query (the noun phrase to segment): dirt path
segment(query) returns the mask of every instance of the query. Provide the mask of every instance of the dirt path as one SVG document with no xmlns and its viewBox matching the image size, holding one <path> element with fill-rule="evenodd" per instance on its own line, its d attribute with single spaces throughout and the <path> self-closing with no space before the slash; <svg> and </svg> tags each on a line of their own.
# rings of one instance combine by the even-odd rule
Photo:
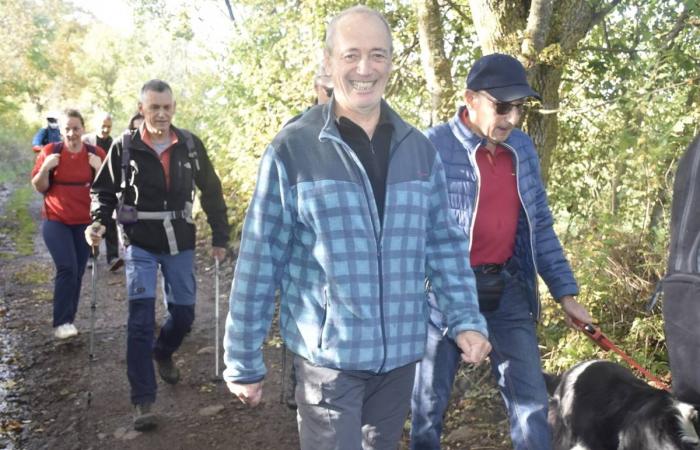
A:
<svg viewBox="0 0 700 450">
<path fill-rule="evenodd" d="M 81 332 L 79 337 L 58 343 L 53 337 L 51 325 L 53 265 L 41 237 L 37 235 L 34 255 L 0 259 L 0 317 L 2 350 L 0 364 L 0 447 L 11 449 L 89 450 L 146 449 L 156 450 L 193 449 L 298 449 L 295 413 L 280 403 L 282 362 L 279 339 L 273 336 L 263 348 L 270 374 L 266 377 L 264 404 L 253 410 L 243 406 L 231 396 L 223 383 L 214 381 L 214 278 L 210 259 L 200 253 L 197 266 L 198 298 L 194 328 L 174 357 L 183 374 L 180 383 L 172 387 L 159 380 L 158 398 L 154 408 L 159 417 L 158 430 L 148 433 L 132 431 L 125 358 L 127 302 L 125 296 L 123 269 L 117 274 L 108 273 L 104 257 L 97 260 L 98 298 L 95 331 L 95 361 L 88 363 L 91 286 L 90 270 L 86 271 L 76 325 Z M 501 412 L 492 390 L 480 390 L 471 396 L 456 395 L 446 425 L 447 449 L 484 449 L 503 450 L 509 448 Z M 220 325 L 222 331 L 228 308 L 227 296 L 232 274 L 232 262 L 226 261 L 221 274 Z M 156 317 L 160 322 L 165 314 L 162 302 L 158 300 Z M 31 210 L 39 222 L 39 200 L 37 196 Z M 15 373 L 3 381 L 2 367 L 8 367 Z M 405 438 L 400 448 L 407 448 Z M 88 407 L 88 394 L 93 400 Z"/>
</svg>

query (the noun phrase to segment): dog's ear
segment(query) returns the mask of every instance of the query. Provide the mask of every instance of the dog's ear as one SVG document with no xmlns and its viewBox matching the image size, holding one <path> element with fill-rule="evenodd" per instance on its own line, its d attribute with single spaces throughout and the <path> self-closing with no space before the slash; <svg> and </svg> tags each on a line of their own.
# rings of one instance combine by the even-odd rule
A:
<svg viewBox="0 0 700 450">
<path fill-rule="evenodd" d="M 555 391 L 559 384 L 561 380 L 561 376 L 552 374 L 543 371 L 543 374 L 549 396 L 553 396 Z"/>
</svg>

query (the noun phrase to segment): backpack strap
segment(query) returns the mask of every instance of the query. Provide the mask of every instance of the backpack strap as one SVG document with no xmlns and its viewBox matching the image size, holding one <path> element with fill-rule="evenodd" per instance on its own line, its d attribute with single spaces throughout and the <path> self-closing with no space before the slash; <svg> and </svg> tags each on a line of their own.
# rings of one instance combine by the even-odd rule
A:
<svg viewBox="0 0 700 450">
<path fill-rule="evenodd" d="M 188 156 L 193 172 L 192 177 L 191 200 L 194 201 L 196 186 L 195 180 L 196 174 L 200 169 L 197 149 L 195 145 L 193 136 L 191 132 L 185 129 L 179 129 L 185 138 L 185 142 L 188 152 Z"/>
<path fill-rule="evenodd" d="M 180 129 L 185 138 L 185 143 L 188 150 L 188 156 L 192 163 L 196 171 L 200 171 L 197 149 L 196 149 L 192 133 L 185 129 Z"/>
<path fill-rule="evenodd" d="M 51 154 L 59 154 L 62 152 L 64 145 L 63 141 L 52 143 Z M 86 183 L 78 182 L 55 182 L 55 184 L 67 185 L 76 186 L 82 186 Z M 84 144 L 86 147 L 88 153 L 97 154 L 95 146 L 85 143 Z M 49 186 L 54 183 L 53 179 L 54 167 L 49 173 Z M 93 177 L 92 175 L 93 181 L 95 176 L 95 170 L 91 167 Z M 88 184 L 92 186 L 92 181 Z"/>
<path fill-rule="evenodd" d="M 120 187 L 123 192 L 126 189 L 128 176 L 129 176 L 130 150 L 129 148 L 132 140 L 133 134 L 135 131 L 128 130 L 123 133 L 122 138 L 121 161 L 121 182 Z"/>
<path fill-rule="evenodd" d="M 96 146 L 88 143 L 84 143 L 84 144 L 86 147 L 88 152 L 93 154 L 97 154 L 96 150 Z"/>
</svg>

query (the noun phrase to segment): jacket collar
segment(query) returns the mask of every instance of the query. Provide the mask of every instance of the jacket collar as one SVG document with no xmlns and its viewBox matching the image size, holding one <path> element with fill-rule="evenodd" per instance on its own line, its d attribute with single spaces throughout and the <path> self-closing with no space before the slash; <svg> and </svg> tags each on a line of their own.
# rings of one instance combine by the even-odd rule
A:
<svg viewBox="0 0 700 450">
<path fill-rule="evenodd" d="M 448 122 L 450 128 L 455 137 L 459 140 L 463 147 L 471 154 L 475 152 L 478 148 L 487 143 L 486 139 L 479 136 L 466 126 L 461 119 L 461 115 L 466 108 L 465 106 L 461 106 L 453 117 Z"/>
<path fill-rule="evenodd" d="M 342 141 L 336 122 L 337 118 L 334 113 L 334 106 L 335 100 L 332 96 L 330 101 L 324 105 L 322 110 L 323 126 L 319 134 L 319 140 L 330 139 Z M 388 104 L 383 98 L 381 101 L 382 114 L 385 114 L 386 119 L 393 126 L 394 132 L 392 136 L 392 142 L 399 142 L 405 138 L 411 131 L 412 127 L 405 122 Z"/>
</svg>

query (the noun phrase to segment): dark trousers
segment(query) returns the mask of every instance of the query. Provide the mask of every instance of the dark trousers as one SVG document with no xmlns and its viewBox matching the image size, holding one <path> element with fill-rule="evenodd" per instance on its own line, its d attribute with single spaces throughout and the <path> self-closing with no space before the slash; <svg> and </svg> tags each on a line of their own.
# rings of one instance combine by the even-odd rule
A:
<svg viewBox="0 0 700 450">
<path fill-rule="evenodd" d="M 298 383 L 295 394 L 298 407 L 297 416 L 301 450 L 331 449 L 338 450 L 395 450 L 398 446 L 404 423 L 410 408 L 410 399 L 416 364 L 412 363 L 381 374 L 374 374 L 370 372 L 339 370 L 315 366 L 299 356 L 294 356 L 294 363 Z"/>
<path fill-rule="evenodd" d="M 181 344 L 186 334 L 190 331 L 194 318 L 194 305 L 176 305 L 168 302 L 169 315 L 165 323 L 161 328 L 158 338 L 154 343 L 155 315 L 155 298 L 140 298 L 130 300 L 127 330 L 127 374 L 131 388 L 131 400 L 133 404 L 151 403 L 155 401 L 157 388 L 154 365 L 152 358 L 161 359 L 169 359 Z"/>
<path fill-rule="evenodd" d="M 88 225 L 67 225 L 57 221 L 47 220 L 42 225 L 42 234 L 55 265 L 56 271 L 53 300 L 53 326 L 56 327 L 68 323 L 74 322 L 78 306 L 81 289 L 82 280 L 90 250 L 83 233 Z"/>
<path fill-rule="evenodd" d="M 105 234 L 104 234 L 106 253 L 106 258 L 108 262 L 119 257 L 119 244 L 116 220 L 110 220 L 105 223 Z"/>
</svg>

